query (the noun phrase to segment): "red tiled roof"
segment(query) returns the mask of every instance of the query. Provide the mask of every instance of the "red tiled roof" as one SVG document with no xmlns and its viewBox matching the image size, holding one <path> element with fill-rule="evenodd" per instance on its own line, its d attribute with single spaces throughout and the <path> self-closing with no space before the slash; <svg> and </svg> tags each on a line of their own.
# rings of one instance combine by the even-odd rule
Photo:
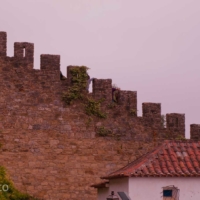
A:
<svg viewBox="0 0 200 200">
<path fill-rule="evenodd" d="M 123 177 L 145 177 L 143 176 L 150 177 L 175 177 L 200 176 L 200 141 L 195 141 L 187 140 L 185 141 L 166 141 L 160 146 L 155 149 L 151 152 L 130 163 L 126 166 L 104 177 L 100 177 L 103 179 L 109 179 Z"/>
</svg>

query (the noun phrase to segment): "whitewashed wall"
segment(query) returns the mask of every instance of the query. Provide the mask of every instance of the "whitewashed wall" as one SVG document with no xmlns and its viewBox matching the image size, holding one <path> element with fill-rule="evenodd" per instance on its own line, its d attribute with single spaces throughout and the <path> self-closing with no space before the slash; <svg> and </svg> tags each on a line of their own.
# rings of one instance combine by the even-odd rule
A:
<svg viewBox="0 0 200 200">
<path fill-rule="evenodd" d="M 109 188 L 102 189 L 98 189 L 98 200 L 106 200 L 106 198 L 113 190 L 118 197 L 117 192 L 122 191 L 126 192 L 130 196 L 131 200 L 162 200 L 162 187 L 173 185 L 179 189 L 180 193 L 179 200 L 200 200 L 200 177 L 166 177 L 159 177 L 155 178 L 149 177 L 143 177 L 137 178 L 134 177 L 130 178 L 116 179 L 110 180 L 109 187 Z"/>
<path fill-rule="evenodd" d="M 179 189 L 180 189 L 180 193 L 179 200 L 200 200 L 200 178 L 196 177 L 161 177 L 154 178 L 148 177 L 135 178 L 133 177 L 129 179 L 129 195 L 131 198 L 131 200 L 161 200 L 162 192 L 162 187 L 173 185 Z M 120 186 L 117 187 L 120 188 Z"/>
</svg>

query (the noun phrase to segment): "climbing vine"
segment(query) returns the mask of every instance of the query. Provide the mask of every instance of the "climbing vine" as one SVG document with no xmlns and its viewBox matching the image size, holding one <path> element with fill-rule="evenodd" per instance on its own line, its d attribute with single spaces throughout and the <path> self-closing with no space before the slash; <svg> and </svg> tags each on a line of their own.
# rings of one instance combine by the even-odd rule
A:
<svg viewBox="0 0 200 200">
<path fill-rule="evenodd" d="M 93 100 L 95 99 L 87 98 L 87 100 L 85 106 L 86 114 L 91 115 L 98 116 L 96 117 L 102 118 L 106 118 L 106 114 L 101 111 L 100 107 L 101 103 L 103 100 L 104 99 L 102 99 L 98 101 Z"/>
<path fill-rule="evenodd" d="M 87 87 L 87 82 L 89 77 L 87 73 L 88 68 L 86 66 L 82 66 L 80 67 L 75 67 L 70 69 L 70 73 L 72 77 L 71 80 L 71 85 L 67 92 L 64 92 L 62 97 L 63 101 L 69 105 L 73 103 L 76 100 L 80 100 L 83 102 L 85 109 L 86 114 L 92 116 L 90 115 L 96 116 L 100 118 L 106 118 L 106 114 L 101 111 L 100 107 L 103 100 L 103 99 L 96 101 L 90 97 L 90 99 L 87 95 L 86 89 Z"/>
<path fill-rule="evenodd" d="M 70 73 L 72 77 L 71 80 L 72 85 L 71 86 L 68 90 L 68 91 L 63 93 L 63 97 L 62 97 L 65 102 L 69 105 L 75 100 L 83 100 L 84 96 L 83 95 L 84 91 L 86 91 L 88 77 L 87 70 L 90 69 L 85 66 L 80 66 L 82 67 L 75 67 L 70 69 Z"/>
</svg>

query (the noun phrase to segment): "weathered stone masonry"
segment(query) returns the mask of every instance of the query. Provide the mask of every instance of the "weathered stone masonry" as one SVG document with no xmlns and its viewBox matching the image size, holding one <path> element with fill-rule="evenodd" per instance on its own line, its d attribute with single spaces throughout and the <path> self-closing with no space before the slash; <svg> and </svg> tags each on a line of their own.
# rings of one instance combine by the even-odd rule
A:
<svg viewBox="0 0 200 200">
<path fill-rule="evenodd" d="M 69 69 L 74 66 L 67 67 L 67 79 L 60 80 L 60 55 L 41 55 L 41 63 L 40 70 L 33 69 L 34 57 L 34 44 L 25 42 L 18 42 L 14 44 L 14 57 L 7 57 L 7 34 L 4 32 L 0 32 L 0 141 L 1 145 L 0 162 L 7 170 L 16 187 L 21 190 L 41 198 L 48 199 L 69 199 L 73 200 L 82 199 L 90 199 L 92 200 L 96 198 L 96 191 L 90 185 L 99 181 L 99 177 L 123 166 L 129 162 L 135 159 L 142 154 L 150 150 L 163 139 L 180 138 L 185 136 L 185 118 L 184 114 L 172 113 L 166 115 L 167 127 L 163 127 L 161 121 L 161 104 L 157 103 L 142 103 L 143 117 L 137 117 L 137 91 L 120 91 L 120 97 L 117 105 L 112 107 L 112 79 L 93 79 L 93 92 L 89 95 L 95 99 L 99 99 L 104 98 L 105 100 L 102 104 L 102 109 L 107 115 L 107 119 L 92 118 L 85 114 L 80 102 L 67 106 L 62 100 L 62 94 L 71 86 Z M 200 126 L 196 125 L 191 125 L 191 135 L 192 139 L 199 139 L 200 135 Z M 112 133 L 112 137 L 99 137 L 97 131 L 100 126 Z"/>
</svg>

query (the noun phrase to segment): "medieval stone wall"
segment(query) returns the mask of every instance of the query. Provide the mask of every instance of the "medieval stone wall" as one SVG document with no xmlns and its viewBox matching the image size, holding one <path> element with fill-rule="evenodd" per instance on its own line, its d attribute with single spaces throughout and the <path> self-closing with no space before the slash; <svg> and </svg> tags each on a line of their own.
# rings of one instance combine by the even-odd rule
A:
<svg viewBox="0 0 200 200">
<path fill-rule="evenodd" d="M 14 57 L 6 57 L 7 36 L 5 32 L 0 32 L 0 142 L 1 146 L 0 163 L 6 168 L 14 183 L 21 190 L 45 199 L 70 199 L 74 200 L 81 199 L 95 199 L 96 195 L 96 191 L 89 185 L 99 181 L 99 177 L 111 172 L 125 165 L 139 156 L 147 152 L 164 139 L 176 138 L 185 136 L 185 119 L 183 114 L 172 113 L 166 115 L 167 127 L 163 126 L 161 118 L 161 104 L 157 103 L 143 103 L 143 117 L 137 117 L 137 91 L 120 91 L 117 104 L 112 104 L 112 79 L 93 79 L 93 92 L 89 96 L 97 100 L 104 98 L 101 108 L 107 115 L 107 119 L 101 119 L 97 117 L 87 115 L 84 110 L 80 101 L 70 105 L 66 105 L 62 99 L 62 94 L 71 86 L 69 69 L 74 67 L 70 65 L 67 69 L 68 74 L 66 79 L 60 79 L 60 55 L 41 55 L 41 63 L 40 70 L 33 69 L 34 57 L 34 45 L 31 43 L 23 42 L 14 44 Z M 101 131 L 103 131 L 105 137 L 102 137 Z"/>
</svg>

